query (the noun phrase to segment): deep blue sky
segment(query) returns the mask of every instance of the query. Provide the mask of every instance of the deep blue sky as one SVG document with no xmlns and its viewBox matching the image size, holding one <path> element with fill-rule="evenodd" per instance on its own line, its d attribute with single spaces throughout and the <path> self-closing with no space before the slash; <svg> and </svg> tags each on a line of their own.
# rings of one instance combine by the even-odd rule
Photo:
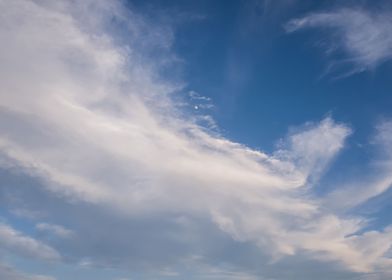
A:
<svg viewBox="0 0 392 280">
<path fill-rule="evenodd" d="M 337 120 L 350 123 L 355 127 L 355 134 L 359 142 L 366 141 L 366 137 L 378 119 L 390 117 L 392 104 L 390 76 L 391 64 L 387 63 L 371 71 L 361 73 L 340 79 L 341 72 L 325 74 L 330 60 L 339 59 L 339 53 L 327 57 L 319 46 L 329 40 L 321 30 L 312 30 L 291 34 L 285 33 L 284 26 L 290 19 L 303 16 L 313 12 L 332 10 L 337 7 L 362 7 L 369 10 L 387 6 L 385 1 L 303 1 L 269 1 L 267 5 L 260 1 L 129 1 L 148 15 L 164 11 L 175 16 L 170 19 L 179 22 L 175 31 L 175 42 L 174 47 L 180 58 L 184 60 L 184 70 L 181 74 L 190 89 L 212 98 L 216 107 L 212 112 L 224 134 L 237 141 L 263 150 L 272 151 L 274 141 L 286 134 L 288 125 L 299 125 L 310 120 L 318 120 L 331 113 Z M 350 69 L 343 69 L 343 74 Z"/>
<path fill-rule="evenodd" d="M 351 70 L 351 65 L 328 71 L 329 64 L 346 59 L 346 53 L 339 51 L 326 54 L 325 49 L 334 39 L 326 28 L 305 30 L 289 35 L 284 28 L 289 20 L 315 13 L 347 8 L 379 12 L 383 9 L 388 9 L 391 4 L 384 1 L 304 1 L 130 1 L 131 5 L 154 18 L 158 17 L 162 22 L 172 21 L 176 25 L 175 34 L 174 49 L 183 62 L 179 77 L 187 82 L 186 90 L 193 90 L 203 96 L 212 97 L 214 108 L 208 111 L 214 118 L 218 125 L 220 133 L 228 138 L 256 149 L 271 153 L 275 150 L 278 140 L 286 136 L 289 127 L 296 128 L 307 122 L 316 122 L 328 116 L 351 126 L 353 132 L 344 151 L 330 170 L 331 175 L 323 179 L 335 181 L 345 173 L 361 173 L 368 162 L 372 148 L 371 144 L 376 124 L 381 120 L 392 117 L 392 84 L 390 80 L 392 63 L 386 62 L 370 70 L 346 76 Z"/>
</svg>

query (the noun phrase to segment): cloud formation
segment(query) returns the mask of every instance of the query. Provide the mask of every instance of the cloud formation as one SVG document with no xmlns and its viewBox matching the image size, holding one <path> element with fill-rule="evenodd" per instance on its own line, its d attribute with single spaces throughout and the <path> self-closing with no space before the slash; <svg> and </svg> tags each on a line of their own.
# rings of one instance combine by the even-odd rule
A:
<svg viewBox="0 0 392 280">
<path fill-rule="evenodd" d="M 292 32 L 309 28 L 316 28 L 320 30 L 325 30 L 328 39 L 324 43 L 327 53 L 338 52 L 345 54 L 343 58 L 334 62 L 330 66 L 332 71 L 347 71 L 343 75 L 348 75 L 369 70 L 373 70 L 380 65 L 392 58 L 392 27 L 391 12 L 388 10 L 376 12 L 358 8 L 344 8 L 327 12 L 312 13 L 301 18 L 294 19 L 288 22 L 285 27 L 288 32 Z"/>
<path fill-rule="evenodd" d="M 72 237 L 74 233 L 70 230 L 65 228 L 62 226 L 53 224 L 43 223 L 39 223 L 36 225 L 36 229 L 42 232 L 46 232 L 54 235 L 61 238 L 70 238 Z"/>
<path fill-rule="evenodd" d="M 22 198 L 24 207 L 36 199 L 38 211 L 49 212 L 53 221 L 38 221 L 37 230 L 48 230 L 60 236 L 68 235 L 68 230 L 52 223 L 61 224 L 61 219 L 72 225 L 73 238 L 50 241 L 55 250 L 18 232 L 6 225 L 1 225 L 2 246 L 22 255 L 39 253 L 43 259 L 60 259 L 59 253 L 67 255 L 67 261 L 76 265 L 85 264 L 109 265 L 118 260 L 125 268 L 136 257 L 141 268 L 156 264 L 166 274 L 164 267 L 183 262 L 206 264 L 213 254 L 207 247 L 216 236 L 225 236 L 233 243 L 258 249 L 267 260 L 263 263 L 278 262 L 286 257 L 300 255 L 309 259 L 337 264 L 350 271 L 367 272 L 391 266 L 387 254 L 392 241 L 391 230 L 363 231 L 363 218 L 342 215 L 322 206 L 324 202 L 311 191 L 343 146 L 352 129 L 328 117 L 318 123 L 310 123 L 286 137 L 279 149 L 270 155 L 233 142 L 198 125 L 178 107 L 172 96 L 181 92 L 181 85 L 173 79 L 163 79 L 159 73 L 177 61 L 170 48 L 173 39 L 170 27 L 159 27 L 122 6 L 121 2 L 85 1 L 81 3 L 16 0 L 0 2 L 2 13 L 0 20 L 0 78 L 0 139 L 1 167 L 6 170 L 17 170 L 46 188 L 32 191 L 21 187 L 18 195 L 8 189 L 12 196 Z M 48 211 L 43 207 L 45 195 L 57 203 Z M 69 210 L 74 207 L 80 211 L 73 216 L 60 208 Z M 244 277 L 242 272 L 232 272 L 233 279 Z M 164 251 L 159 255 L 152 244 Z M 222 279 L 229 274 L 221 271 Z M 115 32 L 120 26 L 125 32 Z M 221 270 L 209 269 L 216 274 Z"/>
<path fill-rule="evenodd" d="M 28 275 L 24 273 L 20 272 L 9 266 L 5 264 L 0 263 L 0 275 L 1 279 L 14 280 L 54 280 L 54 278 L 48 276 L 36 275 Z"/>
<path fill-rule="evenodd" d="M 16 254 L 27 257 L 36 258 L 49 261 L 57 261 L 61 258 L 58 252 L 52 248 L 47 245 L 28 236 L 23 235 L 22 233 L 17 231 L 8 225 L 4 224 L 0 224 L 0 249 L 5 250 L 12 254 Z"/>
<path fill-rule="evenodd" d="M 388 190 L 392 185 L 392 121 L 388 120 L 381 121 L 376 128 L 376 133 L 372 144 L 377 147 L 379 155 L 373 162 L 374 167 L 369 174 L 359 182 L 357 180 L 353 180 L 341 188 L 330 193 L 326 199 L 327 203 L 331 207 L 336 207 L 342 209 L 351 209 L 379 196 Z"/>
</svg>

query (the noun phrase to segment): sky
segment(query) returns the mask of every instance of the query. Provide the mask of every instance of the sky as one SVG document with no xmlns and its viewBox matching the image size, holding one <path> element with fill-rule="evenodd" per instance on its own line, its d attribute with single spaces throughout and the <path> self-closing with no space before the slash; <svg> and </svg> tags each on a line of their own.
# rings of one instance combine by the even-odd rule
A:
<svg viewBox="0 0 392 280">
<path fill-rule="evenodd" d="M 392 83 L 392 3 L 387 0 L 328 1 L 294 0 L 251 0 L 245 1 L 107 0 L 0 0 L 0 280 L 166 280 L 171 279 L 212 280 L 386 280 L 392 278 L 392 216 Z"/>
</svg>

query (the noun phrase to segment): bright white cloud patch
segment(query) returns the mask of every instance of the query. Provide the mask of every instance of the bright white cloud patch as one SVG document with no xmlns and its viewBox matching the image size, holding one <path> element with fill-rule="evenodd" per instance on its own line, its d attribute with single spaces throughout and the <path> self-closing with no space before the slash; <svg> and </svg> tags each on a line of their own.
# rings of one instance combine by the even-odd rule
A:
<svg viewBox="0 0 392 280">
<path fill-rule="evenodd" d="M 0 20 L 0 116 L 0 139 L 1 163 L 3 167 L 17 169 L 44 182 L 47 192 L 68 201 L 127 217 L 122 220 L 155 218 L 160 221 L 173 221 L 186 227 L 198 223 L 219 229 L 240 244 L 249 244 L 268 255 L 269 260 L 279 261 L 286 256 L 309 254 L 312 259 L 337 263 L 355 272 L 368 272 L 381 266 L 389 266 L 387 255 L 392 239 L 390 230 L 359 233 L 363 228 L 363 220 L 359 217 L 344 217 L 323 206 L 321 199 L 312 194 L 312 188 L 343 146 L 352 129 L 328 117 L 319 123 L 309 124 L 287 137 L 282 146 L 271 156 L 210 133 L 182 115 L 170 95 L 180 88 L 173 81 L 163 81 L 158 74 L 161 66 L 171 64 L 175 58 L 170 52 L 172 34 L 168 28 L 159 28 L 122 7 L 120 2 L 86 1 L 80 3 L 17 0 L 0 2 L 2 13 Z M 99 235 L 98 246 L 115 243 L 119 247 L 127 247 L 131 242 L 143 243 L 152 230 L 140 233 L 130 242 L 127 232 L 114 232 L 115 228 L 101 226 L 99 230 L 91 229 L 89 234 L 75 231 L 73 236 L 81 246 L 72 245 L 73 239 L 64 239 L 67 245 L 63 247 L 74 262 L 95 258 L 93 251 L 80 251 L 83 246 Z M 15 231 L 6 225 L 1 225 L 2 246 L 9 249 L 15 248 L 23 256 L 26 249 L 32 256 L 38 250 L 44 259 L 60 259 L 56 251 Z M 191 233 L 166 233 L 163 222 L 157 237 L 185 241 L 198 256 L 198 246 L 192 243 Z M 60 236 L 67 236 L 71 231 L 49 223 L 37 224 L 37 230 L 51 232 Z M 125 44 L 109 31 L 116 30 L 112 18 L 120 21 L 128 36 Z M 100 257 L 110 259 L 114 253 L 109 249 L 99 251 Z M 153 263 L 148 254 L 140 253 L 143 263 Z M 78 223 L 90 223 L 81 213 Z M 133 250 L 118 255 L 126 260 Z M 165 57 L 153 55 L 156 50 L 163 52 Z M 110 225 L 111 221 L 102 219 L 101 224 Z M 208 256 L 202 256 L 198 260 L 208 260 Z"/>
<path fill-rule="evenodd" d="M 337 64 L 331 64 L 332 70 L 338 70 L 348 65 L 353 68 L 346 73 L 347 75 L 368 70 L 373 70 L 382 63 L 392 58 L 392 21 L 391 12 L 387 11 L 379 11 L 376 13 L 362 9 L 350 9 L 347 8 L 329 12 L 314 13 L 301 18 L 291 20 L 286 26 L 286 31 L 291 32 L 307 28 L 318 28 L 326 29 L 328 33 L 327 52 L 335 51 L 339 50 L 345 52 L 346 58 L 335 63 Z"/>
</svg>

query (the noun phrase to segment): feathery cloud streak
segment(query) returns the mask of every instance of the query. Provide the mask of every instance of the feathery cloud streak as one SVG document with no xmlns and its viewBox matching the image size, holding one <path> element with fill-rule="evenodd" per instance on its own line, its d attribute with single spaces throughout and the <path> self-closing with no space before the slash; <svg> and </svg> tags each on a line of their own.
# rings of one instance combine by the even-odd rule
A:
<svg viewBox="0 0 392 280">
<path fill-rule="evenodd" d="M 339 51 L 344 53 L 345 57 L 331 65 L 332 71 L 345 67 L 350 70 L 344 75 L 348 75 L 369 70 L 373 70 L 378 66 L 392 58 L 392 23 L 390 11 L 379 11 L 376 13 L 362 9 L 345 8 L 328 12 L 313 13 L 301 18 L 294 19 L 288 22 L 285 27 L 288 32 L 292 32 L 309 28 L 316 28 L 325 30 L 327 35 L 326 52 L 329 53 Z"/>
</svg>

